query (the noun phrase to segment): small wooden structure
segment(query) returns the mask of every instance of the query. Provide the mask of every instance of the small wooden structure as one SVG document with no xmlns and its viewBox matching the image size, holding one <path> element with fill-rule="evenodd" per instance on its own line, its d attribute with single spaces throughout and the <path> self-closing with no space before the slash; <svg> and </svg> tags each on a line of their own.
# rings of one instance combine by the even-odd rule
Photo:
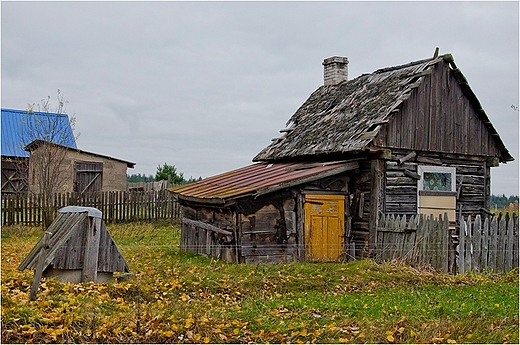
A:
<svg viewBox="0 0 520 345">
<path fill-rule="evenodd" d="M 348 80 L 348 58 L 334 57 L 324 60 L 324 85 L 318 88 L 291 117 L 281 135 L 253 158 L 254 164 L 191 184 L 172 188 L 181 203 L 182 223 L 182 249 L 224 258 L 236 262 L 311 260 L 327 261 L 376 255 L 380 216 L 394 214 L 410 217 L 417 214 L 438 215 L 446 213 L 453 229 L 459 216 L 488 215 L 490 206 L 490 169 L 513 159 L 454 60 L 451 54 L 439 55 L 437 49 L 433 57 L 383 69 Z"/>
<path fill-rule="evenodd" d="M 51 152 L 55 156 L 63 157 L 63 159 L 55 159 L 56 164 L 59 164 L 56 176 L 60 189 L 65 192 L 76 192 L 84 194 L 93 192 L 112 191 L 123 191 L 127 190 L 127 185 L 126 176 L 128 168 L 134 168 L 136 163 L 100 154 L 61 145 L 42 140 L 35 140 L 27 145 L 24 149 L 30 152 L 29 163 L 29 190 L 37 194 L 41 193 L 40 187 L 34 178 L 35 170 L 43 163 L 39 163 Z"/>
<path fill-rule="evenodd" d="M 105 282 L 112 279 L 114 272 L 130 273 L 129 267 L 102 220 L 102 214 L 98 209 L 89 207 L 68 206 L 59 210 L 59 215 L 47 230 L 39 241 L 19 266 L 18 270 L 31 269 L 35 270 L 35 276 L 31 293 L 31 299 L 35 298 L 41 277 L 54 277 L 60 280 L 74 283 L 91 281 L 98 282 Z"/>
</svg>

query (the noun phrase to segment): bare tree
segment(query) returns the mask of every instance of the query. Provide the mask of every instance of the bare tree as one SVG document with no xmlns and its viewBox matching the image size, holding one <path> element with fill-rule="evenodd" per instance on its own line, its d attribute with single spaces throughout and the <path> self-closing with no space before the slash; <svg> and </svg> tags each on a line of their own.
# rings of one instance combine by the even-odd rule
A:
<svg viewBox="0 0 520 345">
<path fill-rule="evenodd" d="M 67 178 L 72 172 L 73 166 L 66 163 L 67 147 L 75 146 L 75 139 L 72 132 L 75 124 L 75 116 L 68 117 L 65 112 L 67 103 L 59 89 L 57 95 L 58 106 L 52 109 L 50 96 L 42 100 L 38 107 L 38 111 L 34 112 L 35 104 L 29 104 L 22 124 L 21 139 L 25 150 L 30 151 L 29 170 L 26 175 L 30 193 L 40 196 L 42 213 L 43 227 L 48 227 L 55 218 L 56 210 L 54 203 L 54 196 L 58 193 L 64 192 L 69 188 L 66 184 Z"/>
</svg>

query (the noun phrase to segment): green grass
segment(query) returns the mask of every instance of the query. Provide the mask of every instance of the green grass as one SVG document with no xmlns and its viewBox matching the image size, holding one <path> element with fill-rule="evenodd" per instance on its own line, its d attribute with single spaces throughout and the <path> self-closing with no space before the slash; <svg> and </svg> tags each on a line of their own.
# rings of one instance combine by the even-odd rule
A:
<svg viewBox="0 0 520 345">
<path fill-rule="evenodd" d="M 19 272 L 15 269 L 41 235 L 41 229 L 15 227 L 2 229 L 2 343 L 38 342 L 159 343 L 169 342 L 204 343 L 392 343 L 518 343 L 518 269 L 500 275 L 488 273 L 453 276 L 435 273 L 427 269 L 419 270 L 396 263 L 378 264 L 368 260 L 349 263 L 301 263 L 258 265 L 232 264 L 179 251 L 179 227 L 174 224 L 141 224 L 107 225 L 136 278 L 124 282 L 69 284 L 49 279 L 42 282 L 36 302 L 28 302 L 33 273 L 28 271 Z"/>
</svg>

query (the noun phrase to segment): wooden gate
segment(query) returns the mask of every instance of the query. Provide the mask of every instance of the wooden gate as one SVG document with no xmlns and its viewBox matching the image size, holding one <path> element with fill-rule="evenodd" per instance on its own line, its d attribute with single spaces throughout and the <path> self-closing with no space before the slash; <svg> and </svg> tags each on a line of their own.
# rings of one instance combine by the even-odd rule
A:
<svg viewBox="0 0 520 345">
<path fill-rule="evenodd" d="M 87 193 L 97 192 L 102 190 L 103 168 L 103 162 L 75 162 L 75 174 L 74 191 L 82 194 Z"/>
<path fill-rule="evenodd" d="M 18 159 L 6 160 L 2 159 L 1 166 L 1 193 L 18 193 L 27 191 L 28 171 L 28 160 Z"/>
<path fill-rule="evenodd" d="M 304 206 L 305 218 L 304 232 L 305 240 L 305 253 L 306 260 L 313 261 L 337 261 L 343 253 L 344 225 L 344 210 L 345 196 L 341 195 L 331 195 L 307 194 L 305 197 L 305 208 Z"/>
</svg>

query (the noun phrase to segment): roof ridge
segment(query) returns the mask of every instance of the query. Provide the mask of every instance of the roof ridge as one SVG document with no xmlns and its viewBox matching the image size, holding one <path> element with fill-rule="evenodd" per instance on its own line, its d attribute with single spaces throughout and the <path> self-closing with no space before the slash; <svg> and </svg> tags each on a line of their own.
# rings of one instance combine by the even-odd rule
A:
<svg viewBox="0 0 520 345">
<path fill-rule="evenodd" d="M 429 62 L 434 63 L 436 63 L 443 60 L 445 55 L 441 55 L 437 57 L 424 59 L 410 62 L 405 64 L 394 66 L 387 67 L 379 69 L 373 72 L 372 74 L 381 73 L 383 73 L 396 70 L 413 66 Z M 448 55 L 450 54 L 445 54 Z"/>
<path fill-rule="evenodd" d="M 45 115 L 64 116 L 68 116 L 68 113 L 64 112 L 60 113 L 51 112 L 39 111 L 31 111 L 19 109 L 5 108 L 1 108 L 1 111 L 4 112 L 10 112 L 22 114 L 26 114 Z"/>
</svg>

